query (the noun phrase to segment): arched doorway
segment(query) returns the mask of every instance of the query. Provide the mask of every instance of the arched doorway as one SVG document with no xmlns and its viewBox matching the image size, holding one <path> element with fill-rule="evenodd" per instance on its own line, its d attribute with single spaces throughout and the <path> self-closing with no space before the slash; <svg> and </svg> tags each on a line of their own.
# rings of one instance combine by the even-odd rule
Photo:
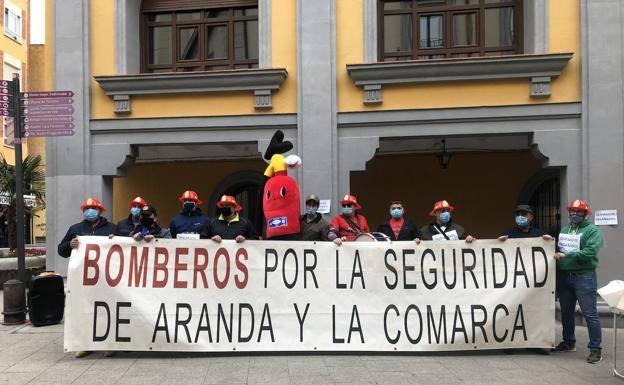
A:
<svg viewBox="0 0 624 385">
<path fill-rule="evenodd" d="M 211 197 L 209 206 L 210 208 L 210 215 L 215 216 L 216 212 L 216 203 L 222 195 L 230 195 L 234 196 L 239 204 L 243 207 L 242 214 L 251 220 L 258 234 L 264 234 L 264 217 L 262 207 L 262 198 L 265 181 L 265 177 L 262 173 L 255 171 L 241 171 L 232 174 L 220 181 L 215 188 Z"/>
<path fill-rule="evenodd" d="M 535 209 L 535 225 L 550 235 L 555 236 L 559 233 L 561 226 L 561 168 L 550 167 L 540 171 L 530 178 L 519 195 L 518 204 L 529 204 Z"/>
</svg>

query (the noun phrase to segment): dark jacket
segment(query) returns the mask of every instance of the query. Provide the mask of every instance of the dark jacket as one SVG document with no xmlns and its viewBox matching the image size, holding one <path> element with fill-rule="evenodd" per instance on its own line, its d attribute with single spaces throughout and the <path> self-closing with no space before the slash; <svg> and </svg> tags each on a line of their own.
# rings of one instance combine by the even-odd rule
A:
<svg viewBox="0 0 624 385">
<path fill-rule="evenodd" d="M 323 217 L 320 213 L 317 213 L 312 221 L 308 222 L 306 214 L 302 215 L 300 219 L 301 225 L 301 235 L 300 240 L 309 241 L 329 241 L 327 236 L 329 229 L 329 224 Z"/>
<path fill-rule="evenodd" d="M 239 235 L 243 235 L 246 239 L 257 240 L 258 236 L 252 223 L 247 218 L 237 215 L 231 222 L 227 222 L 222 215 L 217 218 L 211 219 L 203 228 L 201 232 L 201 238 L 211 238 L 216 235 L 219 235 L 222 239 L 231 240 L 235 239 Z"/>
<path fill-rule="evenodd" d="M 516 226 L 516 227 L 507 230 L 501 235 L 506 235 L 510 238 L 534 238 L 543 236 L 545 233 L 538 228 L 531 226 L 528 231 L 524 231 Z"/>
<path fill-rule="evenodd" d="M 421 228 L 420 231 L 422 235 L 422 240 L 432 240 L 434 235 L 441 234 L 441 232 L 437 231 L 436 227 L 437 225 L 435 221 L 428 225 Z M 465 239 L 465 231 L 463 227 L 455 223 L 451 220 L 446 224 L 446 228 L 444 232 L 445 234 L 454 230 L 456 231 L 459 239 Z"/>
<path fill-rule="evenodd" d="M 146 235 L 152 235 L 156 238 L 171 238 L 171 234 L 169 229 L 164 229 L 160 227 L 156 222 L 147 228 L 141 224 L 138 224 L 129 236 L 133 236 L 138 233 L 141 233 L 143 238 Z"/>
<path fill-rule="evenodd" d="M 117 223 L 116 233 L 114 233 L 118 236 L 122 236 L 126 237 L 131 236 L 132 232 L 136 229 L 134 228 L 140 223 L 138 222 L 134 222 L 132 218 L 132 215 L 129 215 L 128 217 L 122 220 Z"/>
<path fill-rule="evenodd" d="M 95 227 L 93 227 L 91 222 L 84 220 L 71 226 L 58 246 L 58 252 L 60 256 L 66 258 L 70 257 L 71 253 L 70 241 L 77 236 L 85 236 L 89 235 L 102 236 L 107 236 L 111 234 L 115 234 L 116 226 L 103 217 L 100 218 Z"/>
<path fill-rule="evenodd" d="M 200 208 L 196 208 L 190 212 L 182 212 L 173 218 L 170 223 L 169 228 L 172 238 L 176 238 L 177 234 L 186 233 L 193 233 L 200 234 L 204 225 L 210 221 L 210 217 L 203 215 Z"/>
<path fill-rule="evenodd" d="M 393 241 L 404 241 L 413 240 L 422 237 L 420 230 L 408 219 L 404 219 L 404 222 L 401 228 L 397 239 L 391 226 L 389 220 L 383 223 L 378 226 L 377 231 L 383 233 L 389 237 Z"/>
</svg>

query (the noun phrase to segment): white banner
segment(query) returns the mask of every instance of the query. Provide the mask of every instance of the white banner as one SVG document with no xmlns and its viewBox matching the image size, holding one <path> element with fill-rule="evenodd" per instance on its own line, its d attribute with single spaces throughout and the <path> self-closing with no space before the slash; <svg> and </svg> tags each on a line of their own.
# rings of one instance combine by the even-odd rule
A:
<svg viewBox="0 0 624 385">
<path fill-rule="evenodd" d="M 555 283 L 554 242 L 540 239 L 479 240 L 471 244 L 460 241 L 434 242 L 395 242 L 345 243 L 339 247 L 327 242 L 246 241 L 239 244 L 229 240 L 218 244 L 209 240 L 159 240 L 149 243 L 135 241 L 130 238 L 80 237 L 80 246 L 72 252 L 68 272 L 64 350 L 188 351 L 416 351 L 521 348 L 551 348 L 554 343 Z"/>
</svg>

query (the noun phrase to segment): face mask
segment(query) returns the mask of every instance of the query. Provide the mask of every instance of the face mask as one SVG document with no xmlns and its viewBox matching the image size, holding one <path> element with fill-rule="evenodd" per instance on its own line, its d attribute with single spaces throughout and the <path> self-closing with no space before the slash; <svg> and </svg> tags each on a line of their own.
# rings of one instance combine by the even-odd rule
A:
<svg viewBox="0 0 624 385">
<path fill-rule="evenodd" d="M 315 207 L 306 206 L 306 210 L 307 214 L 311 215 L 315 215 L 317 211 L 317 209 L 319 208 Z"/>
<path fill-rule="evenodd" d="M 130 210 L 131 215 L 134 217 L 138 217 L 140 215 L 141 209 L 140 207 L 132 207 Z"/>
<path fill-rule="evenodd" d="M 449 222 L 451 218 L 451 213 L 449 212 L 444 212 L 440 214 L 439 218 L 440 222 L 444 223 L 445 224 Z"/>
<path fill-rule="evenodd" d="M 94 222 L 98 219 L 99 215 L 99 213 L 96 209 L 90 208 L 88 209 L 86 209 L 83 213 L 84 218 L 88 221 L 90 222 Z"/>
<path fill-rule="evenodd" d="M 585 218 L 585 216 L 584 215 L 574 214 L 569 214 L 569 219 L 571 224 L 578 225 L 581 223 L 582 223 Z"/>
<path fill-rule="evenodd" d="M 404 210 L 399 208 L 395 208 L 391 210 L 390 209 L 390 213 L 392 217 L 392 218 L 397 219 L 401 218 L 403 215 Z"/>
<path fill-rule="evenodd" d="M 232 208 L 230 207 L 222 207 L 218 209 L 220 210 L 219 211 L 223 216 L 225 218 L 229 217 L 232 213 Z"/>
<path fill-rule="evenodd" d="M 184 202 L 183 205 L 183 211 L 185 212 L 189 212 L 194 210 L 196 206 L 197 205 L 193 202 Z"/>
<path fill-rule="evenodd" d="M 528 226 L 529 222 L 527 217 L 519 215 L 515 217 L 516 224 L 520 227 L 524 227 Z"/>
<path fill-rule="evenodd" d="M 153 225 L 154 223 L 154 219 L 150 217 L 142 217 L 141 220 L 141 225 L 145 227 L 149 227 Z"/>
<path fill-rule="evenodd" d="M 346 216 L 350 216 L 353 215 L 353 208 L 351 207 L 342 207 L 342 214 Z"/>
</svg>

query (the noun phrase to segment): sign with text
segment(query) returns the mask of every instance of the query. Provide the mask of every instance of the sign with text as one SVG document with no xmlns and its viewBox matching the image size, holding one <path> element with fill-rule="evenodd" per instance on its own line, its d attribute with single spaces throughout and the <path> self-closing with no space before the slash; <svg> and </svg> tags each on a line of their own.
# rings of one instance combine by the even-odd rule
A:
<svg viewBox="0 0 624 385">
<path fill-rule="evenodd" d="M 618 225 L 618 219 L 617 210 L 613 209 L 614 210 L 598 210 L 594 213 L 594 217 L 595 225 Z"/>
<path fill-rule="evenodd" d="M 554 291 L 555 285 L 554 242 L 540 239 L 479 240 L 471 244 L 460 241 L 414 243 L 410 242 L 352 242 L 337 246 L 330 242 L 227 241 L 159 239 L 148 243 L 121 237 L 90 237 L 79 237 L 79 247 L 71 252 L 68 272 L 64 345 L 66 351 L 90 350 L 161 351 L 409 351 L 460 350 L 514 348 L 550 348 L 554 345 L 555 311 Z"/>
<path fill-rule="evenodd" d="M 23 92 L 21 100 L 21 106 L 23 109 L 23 137 L 51 136 L 66 136 L 74 134 L 73 128 L 75 128 L 73 113 L 75 108 L 72 108 L 74 91 L 50 91 L 48 92 Z"/>
</svg>

